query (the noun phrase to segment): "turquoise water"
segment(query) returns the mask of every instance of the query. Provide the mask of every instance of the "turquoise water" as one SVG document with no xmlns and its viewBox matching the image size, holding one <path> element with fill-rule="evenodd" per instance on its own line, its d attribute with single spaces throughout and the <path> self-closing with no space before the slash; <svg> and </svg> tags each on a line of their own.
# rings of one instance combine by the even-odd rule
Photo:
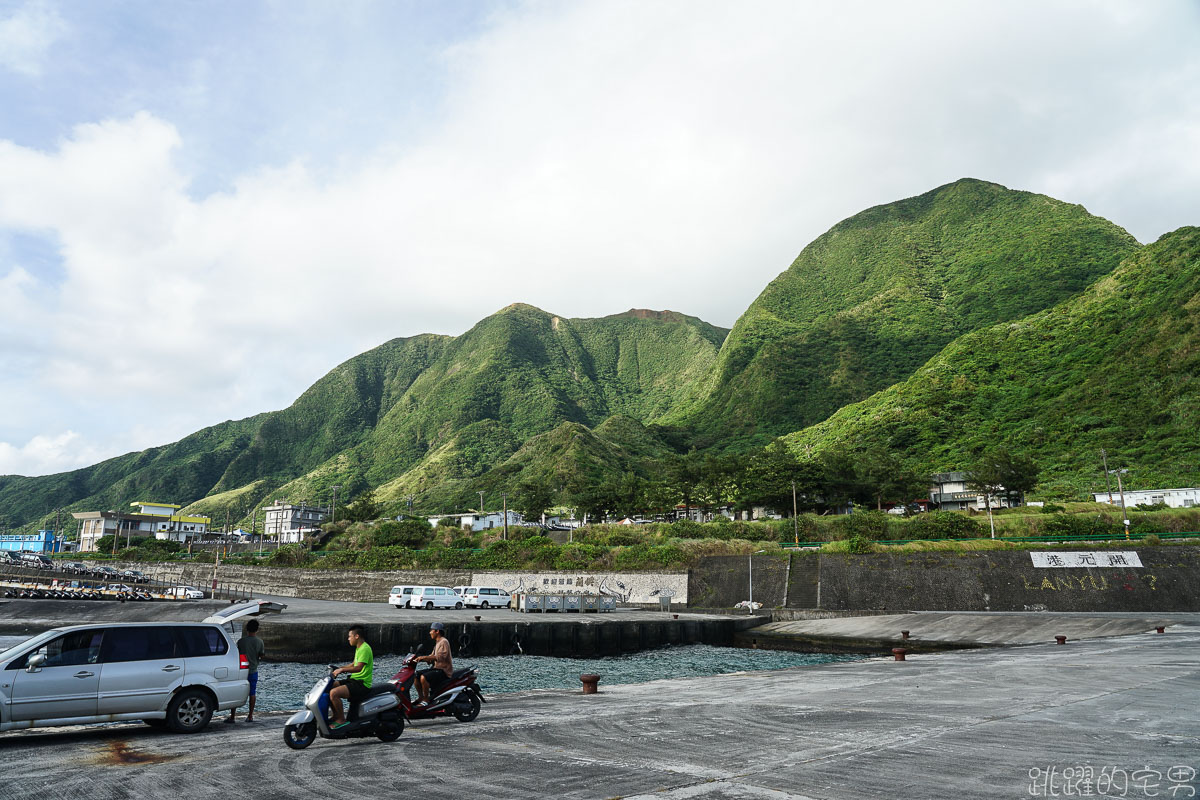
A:
<svg viewBox="0 0 1200 800">
<path fill-rule="evenodd" d="M 479 684 L 486 695 L 536 689 L 581 689 L 579 674 L 596 673 L 602 676 L 601 685 L 638 683 L 665 678 L 697 677 L 743 671 L 771 670 L 862 659 L 855 655 L 815 654 L 717 647 L 706 645 L 687 645 L 606 658 L 557 658 L 523 655 L 456 659 L 456 667 L 475 666 L 480 670 Z M 260 667 L 257 708 L 267 712 L 301 708 L 303 696 L 322 674 L 325 667 L 311 664 L 264 662 Z M 403 656 L 381 656 L 375 662 L 376 680 L 387 680 L 399 670 Z M 0 636 L 0 651 L 25 640 L 23 636 Z"/>
</svg>

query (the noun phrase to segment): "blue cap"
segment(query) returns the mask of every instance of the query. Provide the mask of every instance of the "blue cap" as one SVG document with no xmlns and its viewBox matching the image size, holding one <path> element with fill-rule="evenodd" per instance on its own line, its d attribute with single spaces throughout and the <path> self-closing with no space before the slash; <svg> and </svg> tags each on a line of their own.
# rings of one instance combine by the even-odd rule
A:
<svg viewBox="0 0 1200 800">
<path fill-rule="evenodd" d="M 442 622 L 436 621 L 431 624 L 431 630 L 444 631 L 444 626 Z"/>
</svg>

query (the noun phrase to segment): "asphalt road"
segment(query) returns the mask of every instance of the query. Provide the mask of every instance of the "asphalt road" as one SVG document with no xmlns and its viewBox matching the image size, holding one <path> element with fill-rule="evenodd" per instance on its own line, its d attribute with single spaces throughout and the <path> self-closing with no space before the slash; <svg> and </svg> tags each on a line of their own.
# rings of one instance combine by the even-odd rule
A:
<svg viewBox="0 0 1200 800">
<path fill-rule="evenodd" d="M 1063 780 L 1073 780 L 1076 797 L 1086 776 L 1092 797 L 1187 797 L 1200 790 L 1200 623 L 1194 615 L 1158 634 L 1135 634 L 1075 642 L 924 655 L 901 662 L 883 659 L 778 671 L 605 687 L 597 696 L 565 691 L 538 691 L 492 697 L 475 723 L 421 722 L 409 726 L 397 742 L 319 740 L 306 751 L 290 752 L 281 741 L 285 715 L 270 715 L 253 725 L 215 725 L 192 737 L 155 732 L 140 724 L 0 733 L 0 797 L 75 800 L 268 797 L 651 798 L 662 800 L 780 798 L 1014 798 L 1067 796 Z"/>
</svg>

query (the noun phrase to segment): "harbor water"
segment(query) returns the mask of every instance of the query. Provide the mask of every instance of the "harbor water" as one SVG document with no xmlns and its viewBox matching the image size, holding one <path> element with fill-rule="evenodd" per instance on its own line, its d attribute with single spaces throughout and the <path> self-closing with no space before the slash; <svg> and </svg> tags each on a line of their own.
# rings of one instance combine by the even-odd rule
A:
<svg viewBox="0 0 1200 800">
<path fill-rule="evenodd" d="M 840 654 L 820 654 L 718 647 L 706 644 L 669 647 L 612 657 L 581 659 L 521 655 L 455 659 L 455 667 L 476 666 L 480 671 L 479 683 L 485 695 L 540 689 L 577 689 L 581 687 L 579 675 L 589 673 L 601 674 L 601 685 L 641 683 L 658 679 L 708 676 L 743 671 L 776 670 L 842 661 L 861 660 L 863 656 Z M 301 708 L 303 696 L 325 669 L 320 665 L 285 662 L 265 662 L 260 665 L 257 708 L 264 711 L 280 711 Z M 403 656 L 379 656 L 374 663 L 375 681 L 389 680 L 400 668 Z M 28 637 L 0 635 L 0 651 L 17 644 Z M 346 664 L 352 655 L 347 647 Z"/>
</svg>

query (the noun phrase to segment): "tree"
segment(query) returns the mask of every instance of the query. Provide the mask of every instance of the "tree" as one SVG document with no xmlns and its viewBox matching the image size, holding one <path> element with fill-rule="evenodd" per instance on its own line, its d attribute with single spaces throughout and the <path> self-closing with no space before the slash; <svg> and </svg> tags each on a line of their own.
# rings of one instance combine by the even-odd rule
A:
<svg viewBox="0 0 1200 800">
<path fill-rule="evenodd" d="M 554 497 L 553 489 L 546 480 L 528 479 L 519 483 L 511 504 L 511 508 L 521 514 L 524 519 L 530 521 L 539 520 L 544 512 L 553 505 Z"/>
<path fill-rule="evenodd" d="M 973 462 L 967 472 L 967 488 L 985 493 L 985 504 L 990 512 L 990 496 L 1003 496 L 1008 500 L 1010 505 L 1023 505 L 1025 494 L 1036 486 L 1040 469 L 1031 457 L 1011 453 L 1007 448 L 1000 446 L 985 452 Z"/>
<path fill-rule="evenodd" d="M 927 492 L 929 484 L 929 479 L 907 465 L 901 457 L 893 451 L 875 448 L 863 451 L 856 455 L 855 464 L 858 480 L 862 487 L 873 496 L 877 510 L 881 512 L 884 501 L 902 503 L 906 508 L 911 501 Z"/>
<path fill-rule="evenodd" d="M 356 498 L 347 508 L 346 512 L 351 521 L 362 522 L 377 518 L 380 512 L 380 505 L 376 500 L 373 490 L 367 489 Z"/>
</svg>

